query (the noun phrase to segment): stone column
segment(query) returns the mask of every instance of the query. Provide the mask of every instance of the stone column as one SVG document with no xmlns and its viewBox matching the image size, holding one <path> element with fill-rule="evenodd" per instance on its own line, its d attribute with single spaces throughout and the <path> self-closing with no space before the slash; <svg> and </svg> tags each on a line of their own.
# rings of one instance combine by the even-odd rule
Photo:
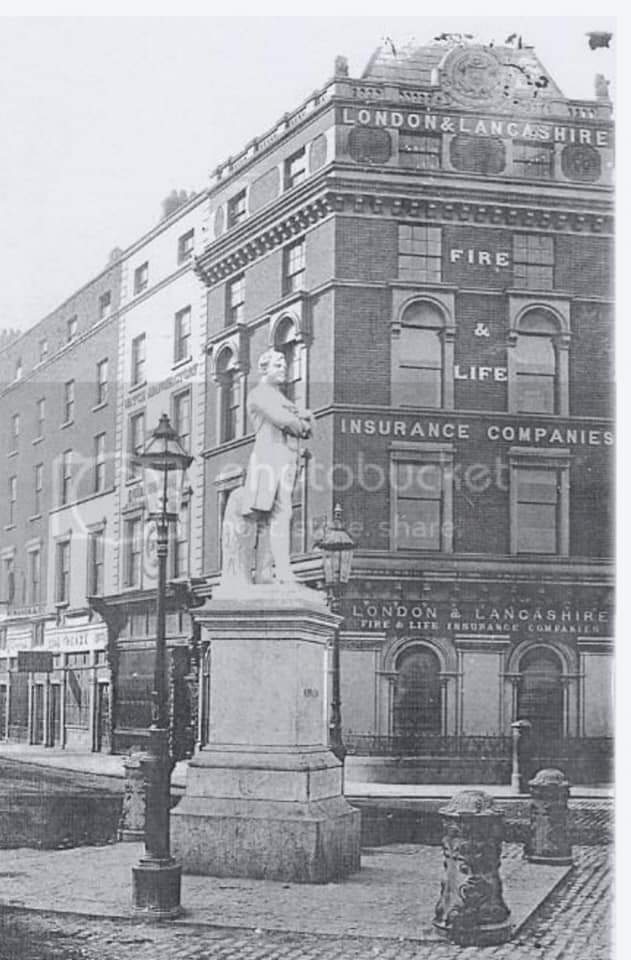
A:
<svg viewBox="0 0 631 960">
<path fill-rule="evenodd" d="M 525 855 L 530 862 L 564 865 L 572 864 L 572 853 L 567 822 L 569 793 L 570 785 L 563 772 L 557 769 L 550 768 L 539 771 L 529 783 L 531 796 L 529 837 L 525 845 Z"/>
<path fill-rule="evenodd" d="M 434 926 L 442 936 L 460 945 L 486 946 L 502 943 L 510 939 L 512 931 L 510 912 L 503 899 L 501 878 L 499 872 L 503 833 L 503 816 L 495 807 L 492 798 L 483 791 L 466 790 L 457 794 L 439 811 L 443 819 L 443 846 L 445 875 L 441 883 L 441 894 L 435 910 Z"/>
<path fill-rule="evenodd" d="M 214 876 L 248 877 L 323 884 L 360 869 L 360 814 L 342 796 L 342 766 L 327 746 L 325 649 L 338 619 L 329 612 L 321 595 L 307 588 L 284 584 L 250 585 L 242 597 L 217 596 L 204 607 L 192 612 L 202 627 L 202 641 L 212 644 L 212 669 L 210 673 L 209 740 L 188 764 L 186 793 L 171 814 L 172 850 L 186 872 Z"/>
</svg>

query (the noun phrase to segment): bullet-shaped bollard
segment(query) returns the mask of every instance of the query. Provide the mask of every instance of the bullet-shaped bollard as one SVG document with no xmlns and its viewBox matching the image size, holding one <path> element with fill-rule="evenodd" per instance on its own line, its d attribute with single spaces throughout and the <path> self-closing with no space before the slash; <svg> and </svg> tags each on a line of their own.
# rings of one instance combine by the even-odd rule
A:
<svg viewBox="0 0 631 960">
<path fill-rule="evenodd" d="M 492 798 L 483 791 L 465 790 L 455 795 L 439 812 L 443 819 L 444 876 L 441 885 L 440 897 L 435 909 L 434 926 L 441 935 L 457 944 L 481 946 L 500 944 L 510 939 L 512 931 L 510 912 L 504 901 L 499 870 L 504 828 L 503 817 L 494 805 Z"/>
<path fill-rule="evenodd" d="M 552 768 L 540 770 L 529 783 L 531 797 L 529 834 L 525 846 L 525 855 L 530 862 L 564 865 L 572 864 L 572 854 L 568 826 L 568 804 L 570 785 L 562 771 Z"/>
<path fill-rule="evenodd" d="M 146 788 L 144 768 L 143 763 L 149 754 L 142 752 L 133 752 L 123 760 L 124 772 L 124 790 L 122 810 L 118 830 L 118 840 L 123 841 L 134 842 L 144 840 L 145 828 Z"/>
</svg>

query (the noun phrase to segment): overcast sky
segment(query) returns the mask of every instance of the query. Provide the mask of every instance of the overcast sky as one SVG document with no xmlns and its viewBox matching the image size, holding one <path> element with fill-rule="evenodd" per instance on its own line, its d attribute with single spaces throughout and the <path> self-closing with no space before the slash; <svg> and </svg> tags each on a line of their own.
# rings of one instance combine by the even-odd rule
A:
<svg viewBox="0 0 631 960">
<path fill-rule="evenodd" d="M 351 75 L 358 76 L 383 36 L 425 42 L 441 31 L 473 32 L 482 42 L 501 42 L 515 30 L 532 45 L 567 97 L 593 98 L 595 73 L 604 73 L 613 85 L 615 36 L 610 50 L 589 51 L 586 30 L 616 30 L 612 17 L 585 18 L 341 17 L 182 17 L 2 18 L 0 25 L 0 176 L 1 180 L 0 253 L 4 279 L 0 287 L 0 327 L 29 328 L 104 267 L 111 248 L 130 244 L 160 219 L 162 199 L 174 188 L 199 190 L 207 184 L 210 169 L 260 134 L 330 78 L 336 54 L 348 56 Z"/>
</svg>

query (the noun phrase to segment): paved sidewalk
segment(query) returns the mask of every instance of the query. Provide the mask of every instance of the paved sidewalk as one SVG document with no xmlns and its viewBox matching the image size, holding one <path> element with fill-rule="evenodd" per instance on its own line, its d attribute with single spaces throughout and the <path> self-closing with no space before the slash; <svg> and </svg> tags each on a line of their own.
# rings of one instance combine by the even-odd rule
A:
<svg viewBox="0 0 631 960">
<path fill-rule="evenodd" d="M 0 755 L 13 760 L 65 770 L 119 778 L 124 776 L 123 756 L 98 753 L 90 753 L 27 745 L 2 743 L 0 747 Z M 345 793 L 348 797 L 397 798 L 448 798 L 462 789 L 481 789 L 497 798 L 515 797 L 509 785 L 489 785 L 401 784 L 369 783 L 346 779 Z M 572 797 L 608 799 L 614 796 L 613 788 L 608 786 L 590 786 L 572 785 Z M 172 785 L 177 789 L 184 789 L 186 781 L 187 761 L 181 761 L 175 767 L 172 777 Z"/>
<path fill-rule="evenodd" d="M 183 876 L 182 902 L 187 914 L 175 923 L 311 934 L 416 940 L 421 942 L 440 941 L 431 924 L 442 876 L 442 853 L 439 848 L 404 844 L 363 850 L 361 871 L 341 882 L 318 885 L 294 884 L 272 881 Z M 130 918 L 131 867 L 137 863 L 145 847 L 141 844 L 118 844 L 104 847 L 86 847 L 57 851 L 37 851 L 30 849 L 4 851 L 0 871 L 0 904 L 40 911 L 80 914 L 93 917 Z M 566 877 L 572 868 L 528 863 L 523 859 L 520 845 L 506 843 L 502 860 L 504 893 L 516 930 Z"/>
</svg>

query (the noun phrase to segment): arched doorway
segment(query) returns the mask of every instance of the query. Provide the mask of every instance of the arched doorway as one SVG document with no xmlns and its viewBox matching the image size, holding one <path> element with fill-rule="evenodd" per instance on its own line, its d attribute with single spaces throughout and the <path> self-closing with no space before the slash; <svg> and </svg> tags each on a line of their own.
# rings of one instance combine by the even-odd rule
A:
<svg viewBox="0 0 631 960">
<path fill-rule="evenodd" d="M 518 719 L 528 719 L 532 725 L 531 732 L 532 740 L 539 744 L 560 739 L 564 731 L 564 703 L 562 679 L 563 670 L 559 657 L 550 649 L 543 647 L 535 647 L 525 653 L 519 664 L 520 678 L 517 709 Z"/>
<path fill-rule="evenodd" d="M 442 730 L 442 712 L 440 675 L 441 669 L 439 658 L 431 648 L 419 644 L 407 648 L 399 655 L 395 663 L 396 676 L 393 703 L 393 734 L 398 737 L 417 737 L 426 734 L 440 734 Z"/>
</svg>

